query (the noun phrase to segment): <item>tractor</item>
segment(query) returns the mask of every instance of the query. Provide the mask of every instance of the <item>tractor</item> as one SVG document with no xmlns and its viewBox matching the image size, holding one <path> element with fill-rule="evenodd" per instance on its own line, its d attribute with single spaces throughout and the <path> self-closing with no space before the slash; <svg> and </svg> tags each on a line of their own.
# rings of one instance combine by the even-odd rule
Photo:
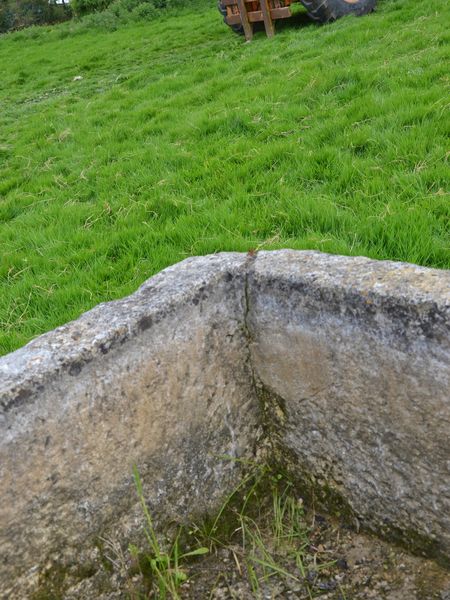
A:
<svg viewBox="0 0 450 600">
<path fill-rule="evenodd" d="M 314 20 L 321 23 L 327 23 L 349 14 L 364 15 L 374 10 L 377 0 L 219 0 L 218 5 L 219 10 L 223 17 L 225 22 L 235 33 L 245 35 L 247 42 L 253 38 L 253 23 L 264 22 L 267 37 L 272 37 L 274 33 L 274 21 L 278 19 L 284 19 L 292 16 L 290 5 L 294 2 L 300 1 L 306 9 L 309 16 Z"/>
</svg>

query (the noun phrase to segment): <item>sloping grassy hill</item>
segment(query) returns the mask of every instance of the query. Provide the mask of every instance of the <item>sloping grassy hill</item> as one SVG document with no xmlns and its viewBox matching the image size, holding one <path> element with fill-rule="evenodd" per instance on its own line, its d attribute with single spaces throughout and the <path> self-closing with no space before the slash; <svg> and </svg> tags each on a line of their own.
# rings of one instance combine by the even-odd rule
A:
<svg viewBox="0 0 450 600">
<path fill-rule="evenodd" d="M 450 15 L 449 5 L 439 0 L 379 0 L 378 12 L 362 19 L 348 18 L 322 28 L 308 21 L 302 13 L 280 27 L 272 42 L 261 33 L 248 45 L 224 26 L 215 8 L 190 9 L 146 25 L 109 32 L 72 30 L 70 25 L 21 32 L 0 38 L 0 287 L 0 352 L 7 352 L 100 302 L 129 294 L 147 277 L 186 256 L 228 250 L 289 247 L 408 261 L 438 267 L 450 267 L 448 174 L 445 163 L 448 128 L 448 47 L 445 43 Z"/>
</svg>

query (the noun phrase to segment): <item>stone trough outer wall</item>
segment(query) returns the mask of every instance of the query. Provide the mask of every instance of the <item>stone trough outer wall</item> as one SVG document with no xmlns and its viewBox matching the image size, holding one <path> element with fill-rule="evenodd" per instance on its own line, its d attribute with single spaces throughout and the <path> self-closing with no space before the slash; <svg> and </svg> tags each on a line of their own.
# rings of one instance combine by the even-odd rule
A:
<svg viewBox="0 0 450 600">
<path fill-rule="evenodd" d="M 103 564 L 98 548 L 99 537 L 116 540 L 124 547 L 134 541 L 143 521 L 131 474 L 136 463 L 143 479 L 145 496 L 158 523 L 214 511 L 240 478 L 240 463 L 222 457 L 253 459 L 263 443 L 262 430 L 268 437 L 275 457 L 303 481 L 340 499 L 363 526 L 390 535 L 440 558 L 450 557 L 449 425 L 450 421 L 450 273 L 404 264 L 286 250 L 255 255 L 224 254 L 185 260 L 147 281 L 135 294 L 123 300 L 98 306 L 77 320 L 40 337 L 18 351 L 0 359 L 0 598 L 28 598 L 57 572 L 94 581 Z M 81 587 L 74 597 L 99 597 Z"/>
</svg>

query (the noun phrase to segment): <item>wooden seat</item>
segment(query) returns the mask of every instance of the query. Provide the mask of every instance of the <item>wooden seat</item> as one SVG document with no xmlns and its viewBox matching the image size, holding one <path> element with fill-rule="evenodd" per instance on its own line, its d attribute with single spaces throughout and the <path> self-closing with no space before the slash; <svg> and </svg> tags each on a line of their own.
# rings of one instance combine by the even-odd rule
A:
<svg viewBox="0 0 450 600">
<path fill-rule="evenodd" d="M 274 21 L 278 19 L 288 18 L 292 15 L 290 7 L 291 0 L 284 1 L 280 0 L 223 0 L 223 4 L 227 9 L 226 21 L 228 25 L 233 25 L 242 24 L 246 40 L 251 40 L 253 36 L 253 23 L 263 21 L 266 33 L 268 37 L 273 37 L 274 33 Z"/>
</svg>

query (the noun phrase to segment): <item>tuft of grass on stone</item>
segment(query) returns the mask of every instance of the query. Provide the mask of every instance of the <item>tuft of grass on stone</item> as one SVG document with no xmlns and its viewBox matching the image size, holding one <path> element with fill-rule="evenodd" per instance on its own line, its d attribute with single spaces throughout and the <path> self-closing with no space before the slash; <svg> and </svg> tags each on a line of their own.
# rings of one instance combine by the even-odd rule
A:
<svg viewBox="0 0 450 600">
<path fill-rule="evenodd" d="M 134 477 L 143 515 L 146 538 L 139 547 L 131 545 L 125 554 L 119 544 L 107 543 L 108 558 L 118 573 L 130 598 L 136 600 L 147 598 L 163 599 L 236 598 L 296 597 L 305 600 L 322 597 L 337 600 L 366 597 L 368 593 L 383 596 L 387 588 L 406 598 L 415 595 L 437 599 L 448 586 L 448 572 L 431 561 L 409 555 L 400 548 L 371 536 L 352 531 L 338 518 L 317 513 L 312 505 L 305 508 L 297 486 L 289 475 L 268 464 L 239 460 L 243 469 L 242 479 L 213 515 L 184 525 L 174 524 L 164 531 L 157 530 L 147 506 L 138 472 L 134 469 Z M 223 460 L 237 460 L 224 455 Z"/>
<path fill-rule="evenodd" d="M 246 582 L 256 598 L 263 597 L 263 593 L 273 578 L 295 587 L 308 597 L 313 599 L 315 586 L 322 570 L 331 567 L 335 561 L 318 560 L 310 546 L 309 527 L 306 521 L 302 499 L 298 497 L 291 481 L 284 475 L 274 472 L 270 466 L 249 463 L 247 474 L 226 499 L 213 518 L 186 526 L 179 526 L 172 541 L 161 543 L 155 530 L 151 516 L 146 505 L 139 474 L 135 468 L 134 475 L 137 491 L 145 519 L 146 549 L 140 549 L 133 545 L 129 547 L 130 557 L 139 567 L 142 577 L 140 585 L 135 589 L 131 583 L 130 594 L 136 598 L 142 597 L 142 586 L 146 594 L 159 599 L 186 597 L 190 587 L 207 597 L 215 591 L 216 583 L 209 575 L 212 565 L 215 575 L 222 565 L 220 557 L 225 550 L 232 556 L 241 579 Z M 226 573 L 219 572 L 218 578 L 226 577 Z M 204 559 L 192 560 L 200 555 Z M 132 580 L 128 577 L 129 588 Z"/>
<path fill-rule="evenodd" d="M 296 584 L 309 599 L 313 597 L 315 581 L 310 578 L 311 560 L 315 563 L 314 580 L 322 569 L 330 566 L 335 562 L 319 563 L 313 557 L 310 546 L 309 529 L 305 516 L 303 501 L 296 492 L 295 487 L 286 474 L 279 473 L 267 464 L 250 464 L 249 473 L 228 497 L 211 523 L 193 527 L 191 533 L 196 537 L 197 543 L 202 543 L 209 547 L 211 555 L 222 549 L 227 549 L 233 557 L 241 577 L 247 580 L 256 598 L 263 597 L 263 589 L 273 577 Z"/>
<path fill-rule="evenodd" d="M 191 550 L 182 551 L 180 545 L 180 538 L 183 528 L 179 528 L 172 543 L 166 548 L 160 541 L 154 527 L 153 521 L 145 501 L 141 479 L 137 467 L 134 465 L 133 476 L 138 496 L 145 519 L 144 532 L 148 544 L 146 549 L 142 551 L 136 545 L 129 545 L 129 551 L 131 556 L 139 566 L 152 596 L 162 600 L 170 599 L 179 600 L 179 594 L 180 586 L 187 580 L 188 576 L 185 564 L 188 559 L 209 553 L 208 547 L 197 546 Z"/>
</svg>

